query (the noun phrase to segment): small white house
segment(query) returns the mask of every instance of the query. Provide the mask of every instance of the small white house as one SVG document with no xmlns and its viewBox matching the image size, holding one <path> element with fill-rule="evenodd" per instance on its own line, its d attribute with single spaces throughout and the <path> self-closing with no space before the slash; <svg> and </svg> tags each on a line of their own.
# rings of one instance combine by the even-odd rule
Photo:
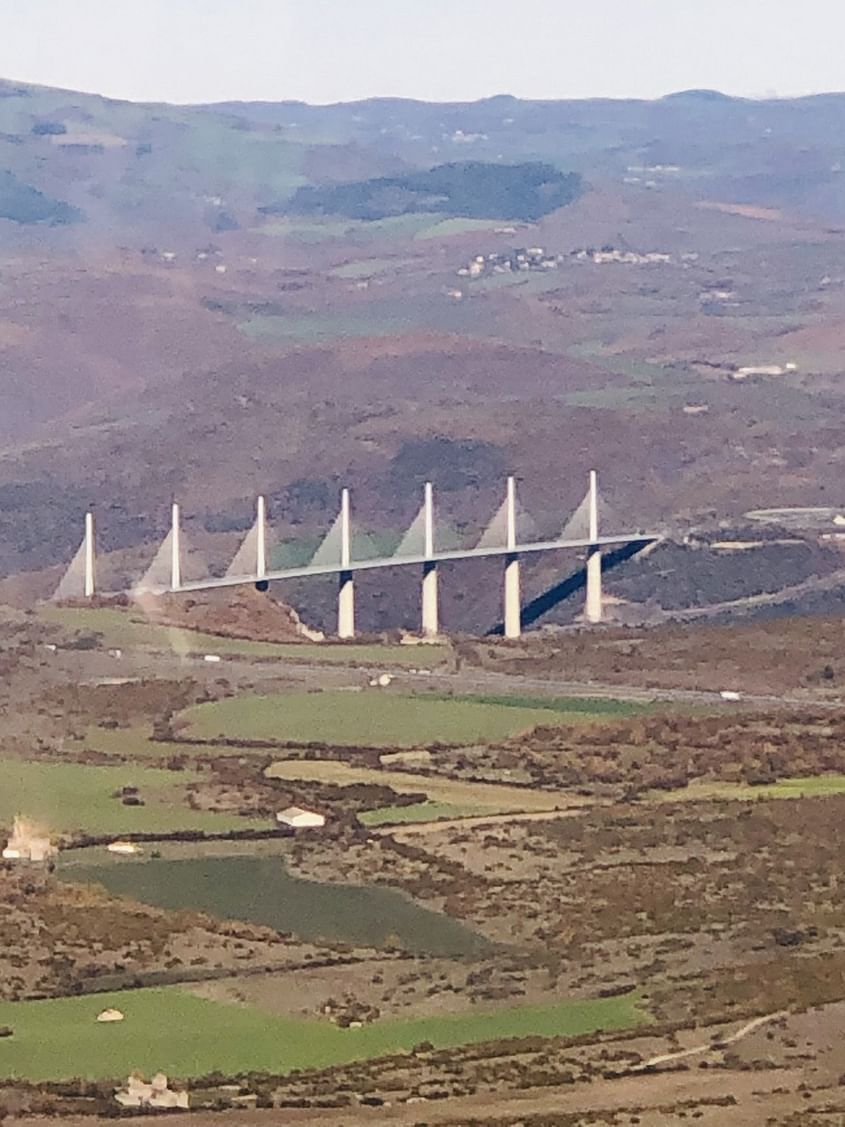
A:
<svg viewBox="0 0 845 1127">
<path fill-rule="evenodd" d="M 326 822 L 325 817 L 318 813 L 294 806 L 277 813 L 276 818 L 278 824 L 294 829 L 317 828 L 323 827 Z"/>
<path fill-rule="evenodd" d="M 131 842 L 125 841 L 115 841 L 107 845 L 107 851 L 113 854 L 128 856 L 139 854 L 141 851 L 139 846 Z"/>
</svg>

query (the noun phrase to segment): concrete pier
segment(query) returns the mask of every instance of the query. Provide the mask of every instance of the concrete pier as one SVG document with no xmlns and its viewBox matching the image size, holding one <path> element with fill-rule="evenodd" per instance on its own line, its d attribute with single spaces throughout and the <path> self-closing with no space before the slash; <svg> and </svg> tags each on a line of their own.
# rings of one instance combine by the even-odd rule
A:
<svg viewBox="0 0 845 1127">
<path fill-rule="evenodd" d="M 591 471 L 589 482 L 589 536 L 590 544 L 587 550 L 585 620 L 591 624 L 601 623 L 603 616 L 602 591 L 602 554 L 599 546 L 597 471 Z"/>
<path fill-rule="evenodd" d="M 426 637 L 437 637 L 440 631 L 439 625 L 438 585 L 437 566 L 435 562 L 423 564 L 422 577 L 422 611 L 421 616 L 422 634 Z"/>
<path fill-rule="evenodd" d="M 95 537 L 93 513 L 87 512 L 85 516 L 84 555 L 84 598 L 92 598 L 95 593 Z"/>
<path fill-rule="evenodd" d="M 257 497 L 256 530 L 256 577 L 260 580 L 266 576 L 267 569 L 266 546 L 266 503 L 264 495 Z"/>
<path fill-rule="evenodd" d="M 338 600 L 338 638 L 346 640 L 355 638 L 355 631 L 354 580 L 352 572 L 341 572 L 339 577 Z"/>
<path fill-rule="evenodd" d="M 431 483 L 426 483 L 424 497 L 424 555 L 426 559 L 422 569 L 421 610 L 421 622 L 422 634 L 427 637 L 436 637 L 439 633 L 439 603 L 437 565 L 432 558 L 434 554 L 434 526 L 433 493 Z"/>
<path fill-rule="evenodd" d="M 338 603 L 338 637 L 342 639 L 352 639 L 355 635 L 354 578 L 352 572 L 348 570 L 351 560 L 350 506 L 348 489 L 342 489 L 340 530 L 341 538 L 341 570 L 339 576 Z"/>
<path fill-rule="evenodd" d="M 516 551 L 516 501 L 515 478 L 511 476 L 507 482 L 506 514 L 507 522 L 507 545 L 508 553 L 505 564 L 504 581 L 504 637 L 510 639 L 518 639 L 521 635 L 521 609 L 520 566 L 519 557 Z"/>
<path fill-rule="evenodd" d="M 178 591 L 181 587 L 182 580 L 181 571 L 181 541 L 180 518 L 180 506 L 175 501 L 172 505 L 171 526 L 171 591 Z"/>
</svg>

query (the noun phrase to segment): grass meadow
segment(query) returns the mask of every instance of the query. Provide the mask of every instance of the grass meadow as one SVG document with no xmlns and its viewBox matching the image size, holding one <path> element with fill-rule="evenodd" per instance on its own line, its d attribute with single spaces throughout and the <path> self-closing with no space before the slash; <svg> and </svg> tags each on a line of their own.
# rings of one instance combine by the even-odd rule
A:
<svg viewBox="0 0 845 1127">
<path fill-rule="evenodd" d="M 361 745 L 377 747 L 411 747 L 439 743 L 462 745 L 506 739 L 537 727 L 588 722 L 618 713 L 617 701 L 595 702 L 586 707 L 579 701 L 535 701 L 526 706 L 504 698 L 492 699 L 378 692 L 345 693 L 327 692 L 238 697 L 196 706 L 180 714 L 186 736 L 203 739 L 224 738 L 302 743 L 321 742 L 336 745 Z"/>
<path fill-rule="evenodd" d="M 261 823 L 233 815 L 193 810 L 182 800 L 185 786 L 196 778 L 191 771 L 174 772 L 135 765 L 101 766 L 73 763 L 26 762 L 15 759 L 3 761 L 3 785 L 0 789 L 0 824 L 10 825 L 16 814 L 25 815 L 51 833 L 82 831 L 94 834 L 124 834 L 134 832 L 169 832 L 179 830 L 225 831 Z M 115 793 L 127 786 L 138 787 L 144 806 L 125 806 Z"/>
<path fill-rule="evenodd" d="M 277 1017 L 253 1007 L 209 1001 L 173 987 L 17 1003 L 0 1003 L 0 1024 L 10 1026 L 15 1033 L 0 1044 L 0 1077 L 36 1080 L 123 1078 L 136 1068 L 149 1074 L 160 1069 L 175 1077 L 188 1078 L 219 1070 L 229 1075 L 252 1070 L 284 1073 L 296 1069 L 317 1068 L 409 1050 L 424 1040 L 443 1048 L 484 1041 L 525 1036 L 575 1036 L 601 1029 L 632 1028 L 648 1019 L 633 996 L 510 1008 L 438 1017 L 379 1021 L 359 1029 L 342 1029 L 324 1020 Z M 123 1011 L 126 1020 L 116 1024 L 98 1024 L 95 1015 L 109 1006 Z"/>
</svg>

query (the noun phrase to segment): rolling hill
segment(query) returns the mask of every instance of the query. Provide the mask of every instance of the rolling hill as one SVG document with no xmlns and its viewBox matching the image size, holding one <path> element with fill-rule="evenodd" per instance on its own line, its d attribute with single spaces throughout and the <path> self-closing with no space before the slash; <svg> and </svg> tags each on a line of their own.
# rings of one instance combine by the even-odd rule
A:
<svg viewBox="0 0 845 1127">
<path fill-rule="evenodd" d="M 94 503 L 116 576 L 138 569 L 163 531 L 172 494 L 184 501 L 189 533 L 219 567 L 249 521 L 254 493 L 267 492 L 281 536 L 313 545 L 331 521 L 340 484 L 352 484 L 361 527 L 388 543 L 413 516 L 423 480 L 434 480 L 443 517 L 460 535 L 473 536 L 495 509 L 507 471 L 520 475 L 527 508 L 552 532 L 580 499 L 586 470 L 598 465 L 610 504 L 639 522 L 676 528 L 738 520 L 751 507 L 840 503 L 842 372 L 845 365 L 844 180 L 837 168 L 836 135 L 845 115 L 845 96 L 754 103 L 694 90 L 655 102 L 531 103 L 501 96 L 465 106 L 388 100 L 320 107 L 289 103 L 192 107 L 144 106 L 5 82 L 0 85 L 0 357 L 0 574 L 55 566 L 75 549 L 82 511 Z M 477 626 L 490 619 L 468 582 L 456 577 L 452 621 Z M 413 592 L 374 592 L 363 621 L 382 625 Z M 480 173 L 492 187 L 483 204 L 472 190 Z"/>
</svg>

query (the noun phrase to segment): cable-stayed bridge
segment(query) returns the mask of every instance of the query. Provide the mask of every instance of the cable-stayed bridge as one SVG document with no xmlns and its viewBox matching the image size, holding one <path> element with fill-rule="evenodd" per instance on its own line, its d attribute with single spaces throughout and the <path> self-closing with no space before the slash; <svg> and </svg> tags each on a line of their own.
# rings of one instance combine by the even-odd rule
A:
<svg viewBox="0 0 845 1127">
<path fill-rule="evenodd" d="M 308 563 L 274 570 L 269 565 L 271 536 L 264 497 L 257 498 L 255 520 L 224 575 L 194 577 L 193 559 L 182 532 L 180 506 L 172 503 L 171 528 L 148 567 L 130 593 L 176 594 L 250 585 L 265 591 L 271 582 L 331 575 L 338 576 L 338 637 L 349 640 L 355 636 L 355 574 L 408 566 L 421 569 L 421 633 L 429 638 L 439 635 L 438 565 L 445 562 L 500 557 L 504 564 L 502 623 L 496 631 L 508 638 L 519 638 L 524 623 L 521 602 L 520 561 L 522 557 L 569 549 L 586 553 L 586 567 L 551 590 L 585 587 L 585 621 L 601 623 L 603 555 L 615 566 L 657 541 L 660 535 L 636 530 L 603 534 L 600 528 L 608 523 L 609 512 L 599 493 L 595 470 L 590 473 L 587 494 L 555 539 L 539 539 L 530 517 L 518 504 L 515 477 L 508 478 L 503 502 L 474 547 L 438 547 L 433 487 L 426 483 L 421 508 L 393 554 L 364 558 L 354 558 L 349 489 L 343 489 L 336 519 Z M 92 598 L 97 594 L 95 525 L 92 512 L 86 514 L 83 542 L 53 595 L 56 600 Z M 526 617 L 533 622 L 543 605 L 543 595 L 526 607 Z"/>
</svg>

